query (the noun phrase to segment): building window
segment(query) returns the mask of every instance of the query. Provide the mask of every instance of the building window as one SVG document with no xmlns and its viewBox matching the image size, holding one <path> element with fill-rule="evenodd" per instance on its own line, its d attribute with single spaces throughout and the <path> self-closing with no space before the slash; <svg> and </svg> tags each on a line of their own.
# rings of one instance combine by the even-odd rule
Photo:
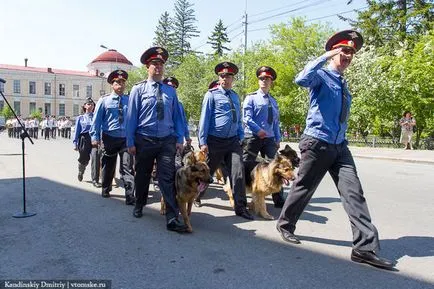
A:
<svg viewBox="0 0 434 289">
<path fill-rule="evenodd" d="M 59 84 L 59 95 L 61 96 L 65 96 L 65 84 Z"/>
<path fill-rule="evenodd" d="M 0 112 L 3 110 L 4 106 L 4 101 L 2 100 L 0 100 Z"/>
<path fill-rule="evenodd" d="M 73 85 L 73 97 L 79 97 L 79 85 Z"/>
<path fill-rule="evenodd" d="M 65 104 L 59 104 L 59 116 L 65 116 Z"/>
<path fill-rule="evenodd" d="M 86 88 L 86 98 L 91 98 L 92 96 L 92 85 L 87 85 Z"/>
<path fill-rule="evenodd" d="M 13 83 L 13 92 L 16 93 L 21 93 L 20 88 L 20 80 L 14 80 Z"/>
<path fill-rule="evenodd" d="M 51 95 L 51 83 L 49 82 L 45 82 L 44 87 L 44 94 L 47 95 Z"/>
<path fill-rule="evenodd" d="M 30 102 L 29 105 L 29 113 L 32 114 L 35 112 L 36 112 L 36 103 L 34 102 Z"/>
<path fill-rule="evenodd" d="M 44 111 L 45 115 L 51 115 L 51 103 L 45 103 L 44 107 Z"/>
<path fill-rule="evenodd" d="M 20 101 L 14 101 L 14 110 L 17 115 L 20 115 L 21 114 L 20 109 Z"/>
<path fill-rule="evenodd" d="M 32 81 L 29 81 L 29 94 L 36 94 L 36 82 Z"/>
<path fill-rule="evenodd" d="M 73 107 L 73 116 L 78 116 L 79 114 L 79 106 L 78 104 L 74 104 Z"/>
<path fill-rule="evenodd" d="M 4 83 L 0 82 L 0 92 L 4 92 Z"/>
</svg>

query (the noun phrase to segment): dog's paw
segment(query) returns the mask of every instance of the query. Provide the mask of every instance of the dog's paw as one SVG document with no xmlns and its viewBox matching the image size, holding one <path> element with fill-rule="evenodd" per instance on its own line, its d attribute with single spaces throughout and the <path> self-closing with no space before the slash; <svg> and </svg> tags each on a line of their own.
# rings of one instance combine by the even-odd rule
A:
<svg viewBox="0 0 434 289">
<path fill-rule="evenodd" d="M 261 218 L 262 217 L 267 220 L 274 220 L 274 217 L 272 215 L 268 214 L 261 214 Z"/>
</svg>

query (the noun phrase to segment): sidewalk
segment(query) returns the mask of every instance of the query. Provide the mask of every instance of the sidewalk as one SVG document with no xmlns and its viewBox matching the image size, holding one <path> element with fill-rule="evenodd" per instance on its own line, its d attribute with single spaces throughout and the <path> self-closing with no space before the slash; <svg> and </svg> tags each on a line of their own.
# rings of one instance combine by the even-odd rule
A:
<svg viewBox="0 0 434 289">
<path fill-rule="evenodd" d="M 350 149 L 354 157 L 358 158 L 379 159 L 384 160 L 399 161 L 417 163 L 429 164 L 434 165 L 434 151 L 430 150 L 406 150 L 402 149 L 380 148 L 365 147 L 349 146 Z M 298 143 L 281 143 L 281 146 L 288 144 L 299 153 Z"/>
</svg>

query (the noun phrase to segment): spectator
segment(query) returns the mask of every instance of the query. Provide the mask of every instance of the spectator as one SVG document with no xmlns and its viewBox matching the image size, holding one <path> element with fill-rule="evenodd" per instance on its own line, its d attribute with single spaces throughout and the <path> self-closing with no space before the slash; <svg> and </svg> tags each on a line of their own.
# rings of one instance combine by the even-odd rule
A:
<svg viewBox="0 0 434 289">
<path fill-rule="evenodd" d="M 416 120 L 412 117 L 412 115 L 410 111 L 405 111 L 399 123 L 401 127 L 401 133 L 400 142 L 404 145 L 404 149 L 413 149 L 412 145 L 412 141 L 413 129 L 414 128 L 416 124 Z"/>
</svg>

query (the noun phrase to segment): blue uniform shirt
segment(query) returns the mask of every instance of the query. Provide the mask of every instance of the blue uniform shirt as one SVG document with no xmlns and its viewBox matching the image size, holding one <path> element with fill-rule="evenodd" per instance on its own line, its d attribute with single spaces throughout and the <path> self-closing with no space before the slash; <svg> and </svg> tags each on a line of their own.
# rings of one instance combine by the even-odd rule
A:
<svg viewBox="0 0 434 289">
<path fill-rule="evenodd" d="M 182 115 L 181 115 L 179 102 L 174 88 L 168 85 L 159 82 L 157 83 L 151 80 L 147 80 L 137 84 L 131 89 L 127 115 L 127 147 L 135 146 L 134 141 L 136 133 L 140 134 L 144 136 L 162 138 L 170 135 L 177 136 L 177 143 L 183 143 L 184 133 L 184 124 Z M 158 121 L 157 106 L 157 101 L 158 89 L 160 89 L 164 105 L 164 119 Z"/>
<path fill-rule="evenodd" d="M 80 134 L 88 133 L 90 130 L 92 122 L 93 114 L 94 113 L 86 113 L 77 117 L 75 125 L 75 131 L 73 140 L 73 144 L 77 147 Z"/>
<path fill-rule="evenodd" d="M 239 97 L 233 90 L 225 90 L 220 86 L 210 90 L 205 95 L 203 100 L 199 127 L 199 141 L 200 145 L 206 145 L 208 136 L 210 135 L 222 138 L 228 138 L 238 136 L 241 141 L 244 137 L 244 133 L 240 113 L 241 111 Z M 231 102 L 232 102 L 234 111 L 232 109 Z"/>
<path fill-rule="evenodd" d="M 279 123 L 279 113 L 278 106 L 276 101 L 270 94 L 266 94 L 260 89 L 253 93 L 247 95 L 243 103 L 243 121 L 245 125 L 244 132 L 246 136 L 257 135 L 258 131 L 262 129 L 266 132 L 266 138 L 274 138 L 276 142 L 280 142 L 281 138 Z M 271 105 L 272 118 L 272 122 L 270 125 L 268 121 L 269 105 Z"/>
<path fill-rule="evenodd" d="M 181 114 L 182 114 L 184 125 L 184 136 L 186 140 L 190 138 L 188 122 L 186 116 L 184 107 L 182 103 L 180 102 L 179 102 Z"/>
<path fill-rule="evenodd" d="M 128 96 L 125 95 L 119 96 L 113 92 L 110 94 L 100 98 L 97 103 L 95 109 L 92 126 L 90 130 L 92 141 L 100 141 L 101 132 L 102 132 L 113 137 L 123 138 L 126 137 L 126 131 L 125 129 L 126 125 L 125 116 L 127 111 L 128 101 Z M 119 121 L 120 117 L 124 119 L 121 124 Z M 122 107 L 122 116 L 120 116 L 120 107 Z M 119 101 L 122 101 L 120 106 Z"/>
<path fill-rule="evenodd" d="M 352 97 L 346 85 L 343 86 L 339 72 L 334 70 L 330 67 L 326 68 L 322 68 L 327 61 L 326 57 L 322 56 L 308 63 L 303 70 L 296 77 L 295 81 L 298 85 L 309 88 L 310 104 L 307 116 L 304 134 L 314 137 L 331 144 L 341 144 L 345 139 L 345 135 L 348 124 L 347 124 Z M 342 92 L 346 93 L 347 97 L 347 107 L 348 109 L 347 118 L 344 122 L 340 123 L 340 116 L 342 105 Z"/>
</svg>

